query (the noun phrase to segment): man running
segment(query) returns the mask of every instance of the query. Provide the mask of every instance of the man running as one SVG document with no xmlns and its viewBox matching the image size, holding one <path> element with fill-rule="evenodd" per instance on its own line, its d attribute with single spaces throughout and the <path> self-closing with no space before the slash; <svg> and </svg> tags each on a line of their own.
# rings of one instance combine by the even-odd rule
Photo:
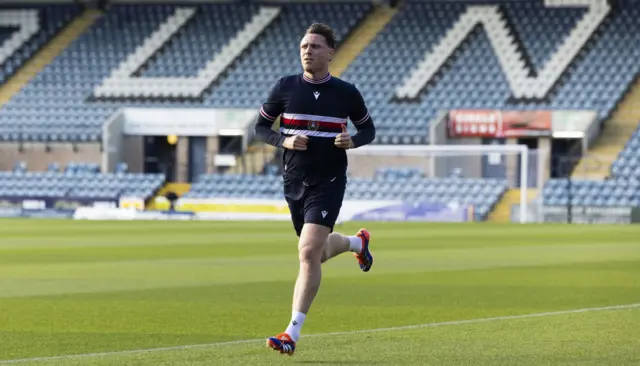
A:
<svg viewBox="0 0 640 366">
<path fill-rule="evenodd" d="M 361 94 L 355 86 L 330 75 L 329 64 L 335 53 L 336 42 L 333 30 L 327 24 L 315 23 L 308 28 L 300 44 L 300 55 L 304 73 L 281 77 L 272 89 L 266 101 L 262 106 L 255 129 L 256 135 L 264 142 L 283 149 L 284 181 L 284 194 L 290 210 L 293 225 L 299 240 L 298 246 L 300 266 L 293 297 L 292 318 L 285 331 L 267 340 L 268 346 L 284 354 L 293 355 L 307 314 L 320 286 L 321 278 L 321 264 L 333 257 L 348 251 L 353 252 L 363 272 L 369 271 L 373 263 L 373 257 L 369 249 L 371 234 L 365 229 L 361 229 L 353 237 L 332 232 L 342 205 L 346 186 L 347 156 L 345 151 L 371 143 L 375 137 L 375 127 Z M 346 128 L 348 118 L 356 126 L 357 132 L 353 137 L 348 134 Z M 280 133 L 273 131 L 271 126 L 280 115 Z"/>
</svg>

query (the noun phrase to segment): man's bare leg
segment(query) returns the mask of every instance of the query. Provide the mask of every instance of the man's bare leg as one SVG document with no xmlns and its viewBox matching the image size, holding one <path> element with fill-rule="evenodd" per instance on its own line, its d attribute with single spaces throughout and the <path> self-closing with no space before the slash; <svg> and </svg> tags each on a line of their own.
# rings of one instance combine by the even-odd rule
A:
<svg viewBox="0 0 640 366">
<path fill-rule="evenodd" d="M 371 237 L 371 235 L 367 229 L 360 229 L 355 236 L 348 236 L 338 233 L 333 233 L 328 236 L 323 252 L 321 261 L 323 263 L 340 254 L 348 251 L 352 252 L 358 261 L 361 269 L 365 272 L 369 271 L 373 263 L 373 257 L 369 249 L 369 244 Z"/>
<path fill-rule="evenodd" d="M 337 233 L 330 233 L 330 229 L 321 225 L 313 224 L 305 224 L 301 232 L 299 243 L 299 258 L 300 264 L 298 277 L 294 289 L 292 309 L 292 318 L 285 332 L 273 338 L 269 338 L 267 342 L 269 346 L 284 353 L 293 354 L 294 350 L 307 314 L 318 292 L 321 281 L 321 269 L 322 263 L 339 254 L 349 251 L 354 252 L 362 270 L 368 272 L 373 263 L 373 258 L 368 248 L 371 234 L 365 229 L 359 230 L 356 236 L 347 236 Z"/>
<path fill-rule="evenodd" d="M 321 261 L 324 247 L 330 232 L 330 228 L 320 225 L 307 223 L 303 227 L 300 237 L 298 249 L 300 265 L 299 272 L 294 291 L 292 309 L 292 319 L 285 331 L 292 339 L 295 343 L 299 337 L 304 321 L 313 301 L 315 298 L 319 289 L 321 281 Z"/>
<path fill-rule="evenodd" d="M 323 249 L 321 261 L 323 263 L 336 256 L 346 252 L 361 253 L 363 244 L 361 237 L 356 235 L 352 236 L 348 236 L 334 232 L 329 235 Z"/>
<path fill-rule="evenodd" d="M 321 280 L 321 264 L 322 252 L 330 232 L 328 227 L 315 224 L 305 224 L 301 232 L 298 250 L 300 265 L 299 272 L 294 293 L 293 308 L 299 312 L 307 313 L 319 289 Z"/>
</svg>

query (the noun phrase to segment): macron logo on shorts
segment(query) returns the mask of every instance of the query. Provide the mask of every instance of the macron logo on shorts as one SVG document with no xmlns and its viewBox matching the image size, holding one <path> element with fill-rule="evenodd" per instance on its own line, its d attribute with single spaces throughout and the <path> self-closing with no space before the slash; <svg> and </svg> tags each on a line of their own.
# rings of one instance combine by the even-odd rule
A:
<svg viewBox="0 0 640 366">
<path fill-rule="evenodd" d="M 325 218 L 328 213 L 327 211 L 323 210 L 322 212 L 321 210 L 322 217 Z"/>
</svg>

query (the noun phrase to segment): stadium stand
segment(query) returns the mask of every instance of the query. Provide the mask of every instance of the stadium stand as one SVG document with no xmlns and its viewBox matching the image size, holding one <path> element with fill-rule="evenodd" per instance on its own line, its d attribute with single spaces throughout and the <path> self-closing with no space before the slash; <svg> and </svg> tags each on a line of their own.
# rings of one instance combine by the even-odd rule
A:
<svg viewBox="0 0 640 366">
<path fill-rule="evenodd" d="M 174 24 L 190 14 L 183 11 L 180 16 L 170 18 L 178 7 L 171 5 L 113 5 L 105 15 L 38 75 L 0 110 L 0 139 L 9 140 L 62 141 L 98 141 L 101 136 L 101 125 L 115 110 L 126 106 L 201 107 L 229 107 L 254 108 L 261 103 L 266 93 L 280 75 L 299 71 L 298 44 L 301 27 L 317 20 L 330 22 L 335 28 L 339 37 L 344 38 L 349 32 L 370 9 L 370 4 L 337 4 L 298 4 L 284 5 L 280 15 L 252 46 L 236 59 L 232 70 L 207 92 L 201 100 L 156 101 L 142 98 L 131 98 L 127 100 L 109 100 L 100 93 L 94 94 L 94 87 L 99 85 L 116 70 L 127 56 L 133 54 L 161 24 Z M 149 60 L 140 73 L 142 78 L 132 78 L 127 80 L 141 80 L 147 77 L 161 78 L 171 82 L 173 77 L 188 77 L 196 74 L 208 57 L 221 49 L 264 7 L 254 4 L 207 4 L 197 6 L 198 10 L 160 54 Z M 280 54 L 277 60 L 263 55 Z M 133 58 L 127 65 L 138 63 L 139 59 Z M 237 49 L 229 55 L 239 53 Z M 176 92 L 175 99 L 181 96 Z"/>
<path fill-rule="evenodd" d="M 103 174 L 99 173 L 99 166 L 95 164 L 75 163 L 68 163 L 64 170 L 60 172 L 58 164 L 51 164 L 47 172 L 29 172 L 25 163 L 18 162 L 12 172 L 0 172 L 0 197 L 4 199 L 19 198 L 40 199 L 44 198 L 69 199 L 105 200 L 114 201 L 123 196 L 129 196 L 147 199 L 153 196 L 156 191 L 161 187 L 165 180 L 165 176 L 158 174 L 143 174 L 126 172 L 126 167 L 121 167 L 116 173 Z"/>
<path fill-rule="evenodd" d="M 640 122 L 638 127 L 612 165 L 609 179 L 603 180 L 596 180 L 574 179 L 570 182 L 566 179 L 551 179 L 546 182 L 543 192 L 544 203 L 548 205 L 571 205 L 632 207 L 640 205 Z"/>
<path fill-rule="evenodd" d="M 587 180 L 579 180 L 573 179 L 570 186 L 568 179 L 553 179 L 548 181 L 545 185 L 543 193 L 544 197 L 544 204 L 552 206 L 565 206 L 571 204 L 577 206 L 618 207 L 636 207 L 640 206 L 640 181 L 636 180 L 616 179 L 612 179 L 603 181 Z"/>
<path fill-rule="evenodd" d="M 637 62 L 640 52 L 636 47 L 626 47 L 638 27 L 637 21 L 640 11 L 633 1 L 618 2 L 618 9 L 608 17 L 594 36 L 588 40 L 585 47 L 554 87 L 549 97 L 535 101 L 514 99 L 510 81 L 486 32 L 480 27 L 474 29 L 467 39 L 445 62 L 446 71 L 439 73 L 426 91 L 421 92 L 419 100 L 394 98 L 397 89 L 432 49 L 447 35 L 469 4 L 448 2 L 416 2 L 407 3 L 374 41 L 346 70 L 342 76 L 362 88 L 381 129 L 377 143 L 425 143 L 428 139 L 428 123 L 438 110 L 461 108 L 487 108 L 524 110 L 537 108 L 550 109 L 593 109 L 598 111 L 601 121 L 609 116 L 632 82 L 640 67 Z M 506 22 L 500 26 L 513 28 L 512 34 L 532 69 L 539 70 L 587 12 L 584 8 L 546 8 L 543 1 L 500 2 L 499 8 Z M 371 70 L 377 70 L 373 76 Z"/>
<path fill-rule="evenodd" d="M 477 220 L 483 220 L 508 188 L 505 181 L 496 179 L 450 178 L 433 179 L 424 177 L 416 169 L 392 167 L 379 169 L 373 178 L 353 177 L 349 179 L 344 199 L 353 200 L 394 200 L 401 199 L 410 202 L 425 200 L 432 202 L 449 204 L 454 203 L 474 205 L 474 215 Z M 191 186 L 191 190 L 185 194 L 183 198 L 242 198 L 265 199 L 283 199 L 282 186 L 282 177 L 270 174 L 262 175 L 203 175 Z"/>
<path fill-rule="evenodd" d="M 78 5 L 26 6 L 12 7 L 0 7 L 0 84 L 5 82 L 28 60 L 52 38 L 81 11 L 82 7 Z"/>
<path fill-rule="evenodd" d="M 640 120 L 638 123 L 638 127 L 625 146 L 612 166 L 612 173 L 614 177 L 625 179 L 634 179 L 640 181 Z"/>
<path fill-rule="evenodd" d="M 195 13 L 176 13 L 176 6 L 116 5 L 100 20 L 4 108 L 0 121 L 20 121 L 28 139 L 98 141 L 101 123 L 117 108 L 127 106 L 195 106 L 253 108 L 260 103 L 278 76 L 299 71 L 297 44 L 301 27 L 315 20 L 326 20 L 335 26 L 343 39 L 371 9 L 371 4 L 299 4 L 283 5 L 279 15 L 252 44 L 241 43 L 222 61 L 225 66 L 238 54 L 231 67 L 205 93 L 202 100 L 162 102 L 134 98 L 124 101 L 87 101 L 107 77 L 149 58 L 137 77 L 123 80 L 143 81 L 147 78 L 159 78 L 169 82 L 175 77 L 194 77 L 207 61 L 208 56 L 220 51 L 242 29 L 247 29 L 246 40 L 251 40 L 259 26 L 243 28 L 265 9 L 256 4 L 209 4 L 198 6 Z M 451 31 L 469 4 L 434 2 L 408 2 L 356 60 L 344 72 L 343 77 L 359 86 L 367 98 L 380 128 L 378 143 L 424 143 L 428 141 L 428 122 L 439 109 L 480 107 L 521 109 L 542 108 L 596 108 L 603 119 L 609 116 L 637 73 L 639 49 L 623 46 L 631 40 L 620 30 L 638 30 L 637 17 L 640 10 L 631 3 L 623 2 L 619 5 L 629 10 L 617 12 L 604 23 L 598 37 L 592 37 L 576 62 L 560 80 L 552 98 L 535 103 L 511 100 L 512 92 L 509 81 L 486 33 L 479 28 L 446 60 L 449 68 L 430 89 L 422 93 L 419 101 L 396 100 L 396 90 L 429 52 Z M 548 8 L 541 2 L 502 2 L 499 8 L 504 19 L 501 28 L 504 33 L 510 28 L 532 68 L 538 70 L 546 63 L 567 34 L 578 28 L 586 12 L 584 8 Z M 143 50 L 136 51 L 161 24 L 177 27 L 186 21 L 176 37 L 153 58 Z M 116 88 L 106 93 L 99 87 L 95 96 L 115 95 L 126 88 Z M 5 140 L 16 139 L 18 130 L 0 135 Z M 278 59 L 261 56 L 267 53 L 280 55 Z M 56 132 L 48 132 L 50 125 L 55 127 Z M 318 19 L 318 14 L 326 14 L 323 19 Z"/>
<path fill-rule="evenodd" d="M 608 13 L 604 1 L 593 0 L 593 8 L 548 6 L 554 1 L 502 1 L 490 7 L 468 8 L 481 2 L 406 2 L 340 76 L 360 88 L 378 125 L 378 144 L 428 144 L 429 121 L 442 109 L 469 108 L 525 110 L 534 109 L 596 109 L 601 124 L 609 118 L 640 71 L 640 47 L 629 47 L 640 33 L 640 10 L 635 0 L 618 0 L 613 11 Z M 0 109 L 0 141 L 73 142 L 99 142 L 105 120 L 122 107 L 164 107 L 257 108 L 279 76 L 299 71 L 298 40 L 305 26 L 314 21 L 326 21 L 336 28 L 339 39 L 347 38 L 373 9 L 372 3 L 266 4 L 245 2 L 191 5 L 112 5 L 95 23 Z M 413 200 L 425 197 L 476 204 L 478 217 L 484 218 L 508 189 L 505 182 L 494 178 L 429 178 L 398 168 L 378 171 L 373 178 L 351 177 L 347 199 L 388 199 L 400 194 Z M 104 193 L 111 197 L 133 193 L 148 197 L 162 185 L 159 176 L 131 175 L 122 172 L 104 175 L 71 166 L 70 171 L 29 173 L 20 170 L 2 175 L 3 182 L 19 184 L 20 192 L 45 193 L 43 183 L 50 176 L 62 194 L 88 197 Z M 576 183 L 578 201 L 598 205 L 637 204 L 640 163 L 637 152 L 640 142 L 640 132 L 636 132 L 611 168 L 612 178 L 605 182 L 585 181 Z M 270 165 L 265 176 L 202 176 L 184 197 L 248 197 L 281 198 L 281 185 Z M 0 50 L 0 59 L 7 57 L 0 69 L 0 82 L 5 80 L 81 11 L 76 5 L 26 8 L 17 17 L 32 18 L 30 9 L 40 9 L 40 32 L 16 50 Z M 566 203 L 565 180 L 549 180 L 543 191 L 545 204 Z M 0 30 L 0 42 L 16 35 L 15 31 Z M 33 28 L 25 27 L 18 34 L 22 38 Z M 364 191 L 354 191 L 354 185 L 369 187 Z M 581 40 L 595 28 L 595 35 Z M 18 194 L 7 187 L 6 194 Z M 530 81 L 539 76 L 540 84 Z M 610 190 L 618 182 L 619 188 Z"/>
</svg>

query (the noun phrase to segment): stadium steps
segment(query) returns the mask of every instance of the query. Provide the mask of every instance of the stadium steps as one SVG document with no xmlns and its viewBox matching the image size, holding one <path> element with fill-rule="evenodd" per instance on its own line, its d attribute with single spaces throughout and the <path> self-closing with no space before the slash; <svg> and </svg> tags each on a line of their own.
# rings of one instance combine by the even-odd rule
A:
<svg viewBox="0 0 640 366">
<path fill-rule="evenodd" d="M 494 222 L 510 222 L 510 214 L 512 205 L 520 203 L 520 189 L 510 189 L 503 195 L 501 199 L 489 215 L 487 221 Z M 529 188 L 527 190 L 527 202 L 531 204 L 533 200 L 537 197 L 537 189 Z"/>
<path fill-rule="evenodd" d="M 6 104 L 10 99 L 14 95 L 21 89 L 34 77 L 39 73 L 50 63 L 102 15 L 102 12 L 92 9 L 87 9 L 69 24 L 56 36 L 40 50 L 4 84 L 0 88 L 0 106 Z"/>
<path fill-rule="evenodd" d="M 156 196 L 149 200 L 147 207 L 147 209 L 152 210 L 158 209 L 156 206 L 156 197 L 164 197 L 168 192 L 172 191 L 180 197 L 190 190 L 192 184 L 186 183 L 175 183 L 171 182 L 166 184 L 157 192 Z"/>
<path fill-rule="evenodd" d="M 596 140 L 592 147 L 588 149 L 587 159 L 583 158 L 576 167 L 571 175 L 575 178 L 584 179 L 603 179 L 610 175 L 611 166 L 616 159 L 619 153 L 623 150 L 625 145 L 636 129 L 640 120 L 640 77 L 633 86 L 627 95 L 619 105 L 609 120 L 605 122 L 605 126 L 601 134 Z"/>
<path fill-rule="evenodd" d="M 389 22 L 398 11 L 400 6 L 393 8 L 383 5 L 378 5 L 346 39 L 340 46 L 336 53 L 335 57 L 330 65 L 330 73 L 338 78 L 356 58 L 372 41 L 375 37 Z"/>
</svg>

